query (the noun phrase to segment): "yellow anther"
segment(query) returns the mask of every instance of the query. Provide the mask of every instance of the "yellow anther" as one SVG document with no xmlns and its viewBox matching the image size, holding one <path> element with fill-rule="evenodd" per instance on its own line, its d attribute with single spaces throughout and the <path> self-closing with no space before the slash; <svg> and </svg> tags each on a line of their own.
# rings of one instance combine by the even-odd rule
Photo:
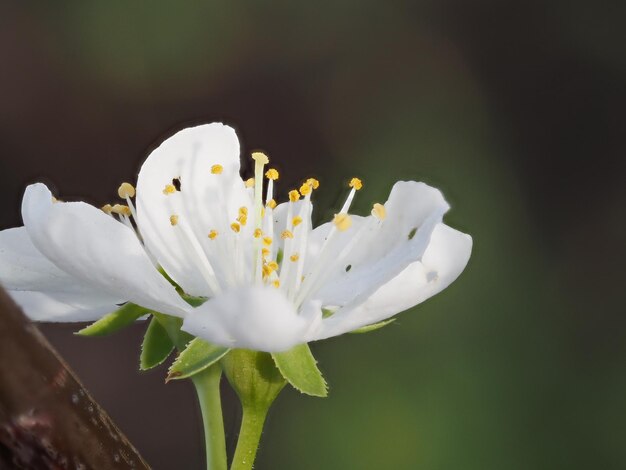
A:
<svg viewBox="0 0 626 470">
<path fill-rule="evenodd" d="M 174 226 L 178 224 L 179 216 L 177 215 L 171 215 L 170 218 L 170 222 L 172 226 Z"/>
<path fill-rule="evenodd" d="M 103 206 L 102 205 L 101 210 L 107 214 L 111 214 L 112 210 L 112 206 L 109 204 L 107 204 Z"/>
<path fill-rule="evenodd" d="M 352 222 L 351 218 L 348 214 L 344 213 L 340 213 L 335 215 L 333 222 L 339 231 L 344 231 L 350 228 L 352 224 Z"/>
<path fill-rule="evenodd" d="M 308 184 L 314 189 L 318 189 L 320 184 L 318 180 L 314 178 L 308 178 L 306 182 Z"/>
<path fill-rule="evenodd" d="M 277 278 L 276 280 L 274 280 L 272 284 L 274 286 L 272 287 L 279 288 L 280 286 L 280 282 Z"/>
<path fill-rule="evenodd" d="M 171 184 L 167 184 L 164 188 L 163 190 L 163 194 L 167 195 L 172 194 L 176 192 L 176 190 L 175 186 Z"/>
<path fill-rule="evenodd" d="M 254 238 L 260 238 L 262 235 L 262 230 L 260 228 L 256 228 L 253 233 Z"/>
<path fill-rule="evenodd" d="M 271 272 L 278 270 L 278 263 L 275 261 L 271 261 L 267 263 L 267 266 L 273 271 Z"/>
<path fill-rule="evenodd" d="M 373 216 L 377 217 L 380 220 L 384 220 L 386 217 L 386 211 L 385 206 L 379 203 L 375 203 L 371 212 Z"/>
<path fill-rule="evenodd" d="M 266 263 L 262 266 L 262 270 L 263 276 L 264 278 L 269 277 L 272 273 L 273 272 Z"/>
<path fill-rule="evenodd" d="M 278 180 L 279 178 L 279 173 L 276 169 L 272 168 L 271 168 L 266 171 L 265 175 L 268 179 L 273 180 Z"/>
<path fill-rule="evenodd" d="M 311 193 L 312 189 L 312 186 L 306 182 L 302 184 L 299 190 L 299 191 L 302 196 L 306 196 L 306 195 Z"/>
<path fill-rule="evenodd" d="M 265 153 L 261 152 L 253 152 L 251 156 L 253 160 L 256 160 L 254 161 L 263 165 L 269 163 L 269 159 Z"/>
<path fill-rule="evenodd" d="M 295 227 L 302 223 L 302 218 L 299 216 L 297 216 L 293 218 L 292 223 L 293 227 Z"/>
<path fill-rule="evenodd" d="M 271 200 L 267 202 L 267 206 L 271 209 L 273 209 L 277 206 L 277 202 L 273 199 L 271 199 Z"/>
<path fill-rule="evenodd" d="M 241 227 L 239 223 L 235 222 L 230 225 L 230 226 L 233 231 L 233 232 L 238 233 L 240 232 Z"/>
<path fill-rule="evenodd" d="M 288 230 L 286 230 L 281 233 L 281 238 L 284 239 L 291 239 L 294 237 L 292 232 Z"/>
<path fill-rule="evenodd" d="M 213 229 L 209 232 L 208 237 L 209 239 L 214 240 L 218 235 L 218 231 Z"/>
<path fill-rule="evenodd" d="M 290 260 L 293 262 L 297 262 L 299 259 L 299 254 L 297 253 L 295 253 L 290 256 Z"/>
<path fill-rule="evenodd" d="M 299 200 L 300 198 L 300 193 L 296 190 L 292 190 L 287 194 L 289 194 L 289 198 L 291 202 L 295 202 Z"/>
<path fill-rule="evenodd" d="M 119 197 L 124 199 L 128 197 L 134 197 L 136 192 L 135 193 L 135 188 L 129 183 L 125 182 L 120 185 L 118 189 L 118 193 Z"/>
<path fill-rule="evenodd" d="M 246 188 L 250 188 L 254 187 L 255 181 L 255 179 L 254 178 L 250 178 L 245 181 L 245 186 Z"/>
<path fill-rule="evenodd" d="M 270 250 L 267 248 L 262 248 L 261 253 L 262 253 L 262 257 L 265 258 L 270 255 Z"/>
<path fill-rule="evenodd" d="M 125 205 L 117 204 L 116 204 L 111 208 L 111 212 L 117 214 L 129 216 L 131 215 L 131 211 L 129 207 Z"/>
<path fill-rule="evenodd" d="M 214 174 L 221 174 L 223 171 L 223 166 L 219 164 L 216 164 L 211 167 L 211 173 Z"/>
<path fill-rule="evenodd" d="M 243 207 L 240 207 L 238 212 L 239 214 L 238 218 L 236 220 L 242 225 L 246 225 L 247 221 L 248 210 L 245 206 L 241 206 Z"/>
<path fill-rule="evenodd" d="M 269 246 L 271 245 L 273 240 L 272 239 L 271 237 L 264 237 L 263 240 L 263 244 L 267 246 Z"/>
<path fill-rule="evenodd" d="M 352 178 L 349 183 L 349 187 L 350 187 L 358 191 L 359 190 L 361 189 L 363 185 L 361 180 L 360 179 L 355 177 L 356 178 Z"/>
</svg>

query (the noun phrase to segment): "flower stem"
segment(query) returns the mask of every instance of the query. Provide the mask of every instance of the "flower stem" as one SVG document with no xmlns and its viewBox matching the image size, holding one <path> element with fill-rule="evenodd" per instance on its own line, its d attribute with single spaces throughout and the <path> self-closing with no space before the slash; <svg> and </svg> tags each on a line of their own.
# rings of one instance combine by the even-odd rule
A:
<svg viewBox="0 0 626 470">
<path fill-rule="evenodd" d="M 220 392 L 220 380 L 222 372 L 220 365 L 216 364 L 193 376 L 192 381 L 195 386 L 201 410 L 203 420 L 206 451 L 206 460 L 207 470 L 227 470 L 227 462 L 224 431 Z"/>
<path fill-rule="evenodd" d="M 256 455 L 258 449 L 263 427 L 269 407 L 248 405 L 244 405 L 242 421 L 236 449 L 231 466 L 231 470 L 248 470 L 252 469 Z"/>
</svg>

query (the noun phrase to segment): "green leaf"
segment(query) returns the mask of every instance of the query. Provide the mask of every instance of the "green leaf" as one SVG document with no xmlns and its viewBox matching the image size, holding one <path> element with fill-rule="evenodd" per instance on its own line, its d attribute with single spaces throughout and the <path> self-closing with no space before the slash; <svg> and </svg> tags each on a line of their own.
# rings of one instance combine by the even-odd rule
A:
<svg viewBox="0 0 626 470">
<path fill-rule="evenodd" d="M 224 347 L 211 344 L 199 338 L 194 338 L 178 356 L 168 371 L 168 375 L 166 381 L 188 378 L 205 369 L 218 361 L 229 352 L 229 348 Z"/>
<path fill-rule="evenodd" d="M 386 326 L 394 322 L 397 319 L 394 318 L 386 320 L 380 322 L 368 325 L 362 327 L 349 332 L 349 333 L 353 334 L 357 334 L 368 333 L 377 330 Z"/>
<path fill-rule="evenodd" d="M 97 321 L 77 332 L 76 335 L 87 336 L 102 336 L 110 334 L 130 325 L 142 316 L 151 313 L 149 310 L 131 303 L 125 303 L 122 307 L 115 311 L 106 315 Z"/>
<path fill-rule="evenodd" d="M 168 333 L 157 318 L 153 317 L 148 327 L 142 343 L 140 359 L 140 370 L 148 370 L 164 362 L 174 349 L 174 345 L 171 340 Z"/>
<path fill-rule="evenodd" d="M 319 369 L 317 368 L 316 361 L 310 350 L 309 346 L 305 343 L 297 346 L 288 351 L 279 353 L 273 353 L 272 356 L 277 367 L 285 379 L 296 389 L 302 393 L 319 397 L 326 397 L 328 393 L 327 389 L 327 385 Z"/>
</svg>

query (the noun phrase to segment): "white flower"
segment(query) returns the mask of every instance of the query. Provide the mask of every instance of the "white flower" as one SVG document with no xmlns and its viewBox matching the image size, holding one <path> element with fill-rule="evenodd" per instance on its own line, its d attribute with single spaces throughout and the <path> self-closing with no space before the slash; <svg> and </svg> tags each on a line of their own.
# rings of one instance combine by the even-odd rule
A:
<svg viewBox="0 0 626 470">
<path fill-rule="evenodd" d="M 396 182 L 385 205 L 376 204 L 367 218 L 349 214 L 350 205 L 362 182 L 354 177 L 348 199 L 332 221 L 313 229 L 311 196 L 320 183 L 311 178 L 289 193 L 289 202 L 275 205 L 272 188 L 279 175 L 275 169 L 265 167 L 269 160 L 263 153 L 254 153 L 255 177 L 245 181 L 240 177 L 239 143 L 233 128 L 215 123 L 182 130 L 162 143 L 147 159 L 139 172 L 135 207 L 131 202 L 136 190 L 126 182 L 118 190 L 128 205 L 107 206 L 102 211 L 82 202 L 57 202 L 42 183 L 27 187 L 21 209 L 25 227 L 0 231 L 0 281 L 33 319 L 47 321 L 95 320 L 124 302 L 132 302 L 149 309 L 184 318 L 183 330 L 217 344 L 272 352 L 285 350 L 295 345 L 345 333 L 381 321 L 415 305 L 444 289 L 461 273 L 469 260 L 472 238 L 441 223 L 448 206 L 440 192 L 420 182 Z M 188 295 L 209 299 L 195 310 L 185 302 L 158 269 L 162 269 Z"/>
</svg>

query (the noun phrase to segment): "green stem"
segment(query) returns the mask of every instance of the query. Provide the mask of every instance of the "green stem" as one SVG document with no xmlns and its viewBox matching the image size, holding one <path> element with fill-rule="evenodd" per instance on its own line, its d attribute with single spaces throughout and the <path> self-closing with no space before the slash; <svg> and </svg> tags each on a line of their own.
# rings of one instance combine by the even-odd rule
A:
<svg viewBox="0 0 626 470">
<path fill-rule="evenodd" d="M 244 405 L 242 421 L 236 449 L 231 466 L 231 470 L 248 470 L 252 469 L 256 455 L 258 449 L 263 427 L 269 407 Z"/>
<path fill-rule="evenodd" d="M 227 461 L 220 389 L 220 383 L 222 368 L 218 363 L 196 374 L 191 378 L 196 390 L 203 420 L 205 442 L 207 470 L 227 470 Z M 179 329 L 182 323 L 180 319 L 157 313 L 153 314 L 165 329 L 179 352 L 184 350 L 193 337 Z"/>
<path fill-rule="evenodd" d="M 227 470 L 227 462 L 223 420 L 221 402 L 220 389 L 219 385 L 222 371 L 220 365 L 216 364 L 193 376 L 191 379 L 195 386 L 201 410 L 204 428 L 207 470 Z"/>
</svg>

